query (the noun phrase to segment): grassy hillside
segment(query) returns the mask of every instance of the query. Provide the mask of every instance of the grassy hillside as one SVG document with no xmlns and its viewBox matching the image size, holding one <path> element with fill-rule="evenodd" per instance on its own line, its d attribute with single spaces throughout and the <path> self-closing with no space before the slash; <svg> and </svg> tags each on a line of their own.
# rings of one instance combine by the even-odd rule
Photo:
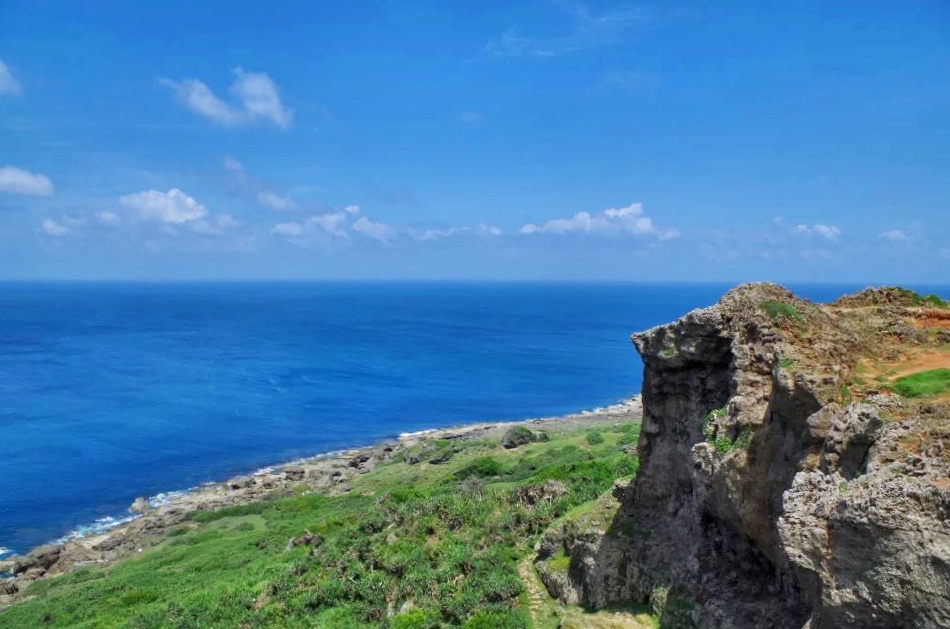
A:
<svg viewBox="0 0 950 629">
<path fill-rule="evenodd" d="M 28 600 L 0 612 L 0 627 L 132 627 L 139 628 L 244 627 L 429 627 L 510 628 L 531 626 L 525 586 L 517 568 L 540 534 L 553 520 L 607 491 L 615 478 L 634 475 L 638 459 L 622 447 L 635 442 L 639 426 L 599 424 L 596 436 L 587 428 L 544 425 L 542 440 L 505 450 L 496 439 L 439 441 L 426 444 L 410 455 L 386 463 L 352 482 L 352 490 L 343 496 L 307 495 L 196 514 L 159 546 L 109 568 L 87 567 L 59 578 L 36 582 L 27 590 Z"/>
</svg>

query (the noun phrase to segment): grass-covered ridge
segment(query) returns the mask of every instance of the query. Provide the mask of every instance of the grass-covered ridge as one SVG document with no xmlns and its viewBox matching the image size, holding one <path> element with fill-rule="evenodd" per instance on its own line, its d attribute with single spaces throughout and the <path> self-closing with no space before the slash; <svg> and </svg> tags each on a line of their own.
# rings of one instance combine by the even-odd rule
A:
<svg viewBox="0 0 950 629">
<path fill-rule="evenodd" d="M 600 440 L 589 438 L 591 428 L 545 426 L 549 438 L 506 450 L 498 440 L 458 440 L 448 461 L 411 464 L 397 457 L 353 481 L 351 492 L 340 496 L 310 495 L 199 513 L 156 548 L 108 568 L 88 567 L 58 578 L 35 582 L 26 592 L 29 599 L 0 612 L 0 627 L 177 627 L 430 627 L 509 628 L 531 626 L 518 564 L 529 553 L 538 536 L 553 520 L 607 492 L 615 478 L 634 475 L 638 461 L 622 447 L 636 441 L 637 425 L 599 425 Z M 541 491 L 551 481 L 564 492 Z"/>
</svg>

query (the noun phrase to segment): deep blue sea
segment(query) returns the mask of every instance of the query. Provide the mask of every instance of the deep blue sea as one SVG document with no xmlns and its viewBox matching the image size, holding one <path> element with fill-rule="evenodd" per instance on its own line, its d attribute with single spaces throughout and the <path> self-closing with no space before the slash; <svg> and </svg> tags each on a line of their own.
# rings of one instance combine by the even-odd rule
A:
<svg viewBox="0 0 950 629">
<path fill-rule="evenodd" d="M 372 442 L 404 432 L 468 422 L 554 415 L 606 405 L 639 391 L 642 368 L 628 335 L 716 301 L 726 285 L 480 283 L 0 284 L 0 546 L 20 552 L 106 517 L 122 517 L 135 497 L 189 487 L 298 457 Z M 827 301 L 857 286 L 797 286 L 800 295 Z"/>
</svg>

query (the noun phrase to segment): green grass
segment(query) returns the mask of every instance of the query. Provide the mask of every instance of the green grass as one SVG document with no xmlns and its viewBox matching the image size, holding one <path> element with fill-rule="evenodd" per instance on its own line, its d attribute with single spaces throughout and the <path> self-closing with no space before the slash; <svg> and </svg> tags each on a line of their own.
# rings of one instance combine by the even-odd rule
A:
<svg viewBox="0 0 950 629">
<path fill-rule="evenodd" d="M 174 535 L 137 557 L 106 568 L 84 568 L 61 577 L 37 582 L 26 591 L 30 599 L 0 612 L 0 626 L 6 628 L 65 627 L 195 628 L 200 627 L 416 627 L 521 628 L 529 626 L 528 612 L 518 603 L 524 588 L 517 571 L 518 562 L 530 552 L 540 533 L 559 517 L 609 491 L 615 478 L 632 476 L 637 470 L 637 457 L 623 452 L 623 446 L 636 441 L 638 425 L 599 427 L 602 443 L 590 444 L 589 428 L 551 429 L 549 441 L 532 443 L 511 451 L 487 440 L 455 441 L 453 458 L 437 465 L 393 460 L 352 481 L 353 491 L 343 496 L 306 495 L 195 514 Z M 517 489 L 552 479 L 565 482 L 568 494 L 533 506 L 518 500 Z M 287 549 L 288 541 L 308 530 L 317 538 L 315 544 Z"/>
<path fill-rule="evenodd" d="M 567 572 L 569 568 L 571 560 L 570 556 L 566 554 L 563 548 L 561 548 L 552 556 L 546 562 L 552 569 L 560 571 Z"/>
<path fill-rule="evenodd" d="M 786 357 L 780 359 L 779 364 L 780 369 L 789 369 L 795 365 L 795 360 L 791 358 Z"/>
<path fill-rule="evenodd" d="M 804 324 L 804 318 L 794 305 L 783 302 L 771 300 L 767 300 L 760 303 L 759 306 L 769 317 L 775 320 L 789 320 L 799 324 Z"/>
<path fill-rule="evenodd" d="M 890 385 L 896 392 L 905 397 L 911 398 L 935 395 L 950 392 L 950 369 L 935 369 L 921 372 L 900 378 Z"/>
</svg>

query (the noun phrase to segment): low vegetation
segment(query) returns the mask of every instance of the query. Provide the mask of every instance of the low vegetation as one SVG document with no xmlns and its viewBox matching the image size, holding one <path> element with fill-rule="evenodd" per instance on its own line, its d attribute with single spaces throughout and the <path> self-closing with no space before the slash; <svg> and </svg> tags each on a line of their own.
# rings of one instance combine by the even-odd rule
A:
<svg viewBox="0 0 950 629">
<path fill-rule="evenodd" d="M 607 426 L 590 433 L 590 428 L 550 429 L 547 441 L 534 441 L 510 450 L 485 440 L 454 441 L 451 457 L 435 465 L 426 461 L 448 449 L 439 443 L 417 464 L 395 459 L 354 480 L 352 491 L 339 497 L 313 494 L 200 513 L 153 550 L 108 568 L 88 567 L 59 578 L 36 582 L 26 591 L 30 599 L 0 612 L 0 627 L 130 627 L 137 628 L 244 627 L 357 627 L 422 628 L 451 626 L 510 629 L 531 626 L 517 564 L 529 555 L 538 535 L 557 518 L 609 490 L 615 478 L 632 476 L 638 460 L 623 447 L 636 441 L 638 425 Z M 565 489 L 535 502 L 523 498 L 552 480 Z"/>
<path fill-rule="evenodd" d="M 889 386 L 904 397 L 913 398 L 950 393 L 950 369 L 934 369 L 932 370 L 924 371 L 900 378 Z"/>
<path fill-rule="evenodd" d="M 784 320 L 791 321 L 800 324 L 804 324 L 804 318 L 794 305 L 779 301 L 767 300 L 760 303 L 759 306 L 771 319 L 780 321 Z"/>
</svg>

